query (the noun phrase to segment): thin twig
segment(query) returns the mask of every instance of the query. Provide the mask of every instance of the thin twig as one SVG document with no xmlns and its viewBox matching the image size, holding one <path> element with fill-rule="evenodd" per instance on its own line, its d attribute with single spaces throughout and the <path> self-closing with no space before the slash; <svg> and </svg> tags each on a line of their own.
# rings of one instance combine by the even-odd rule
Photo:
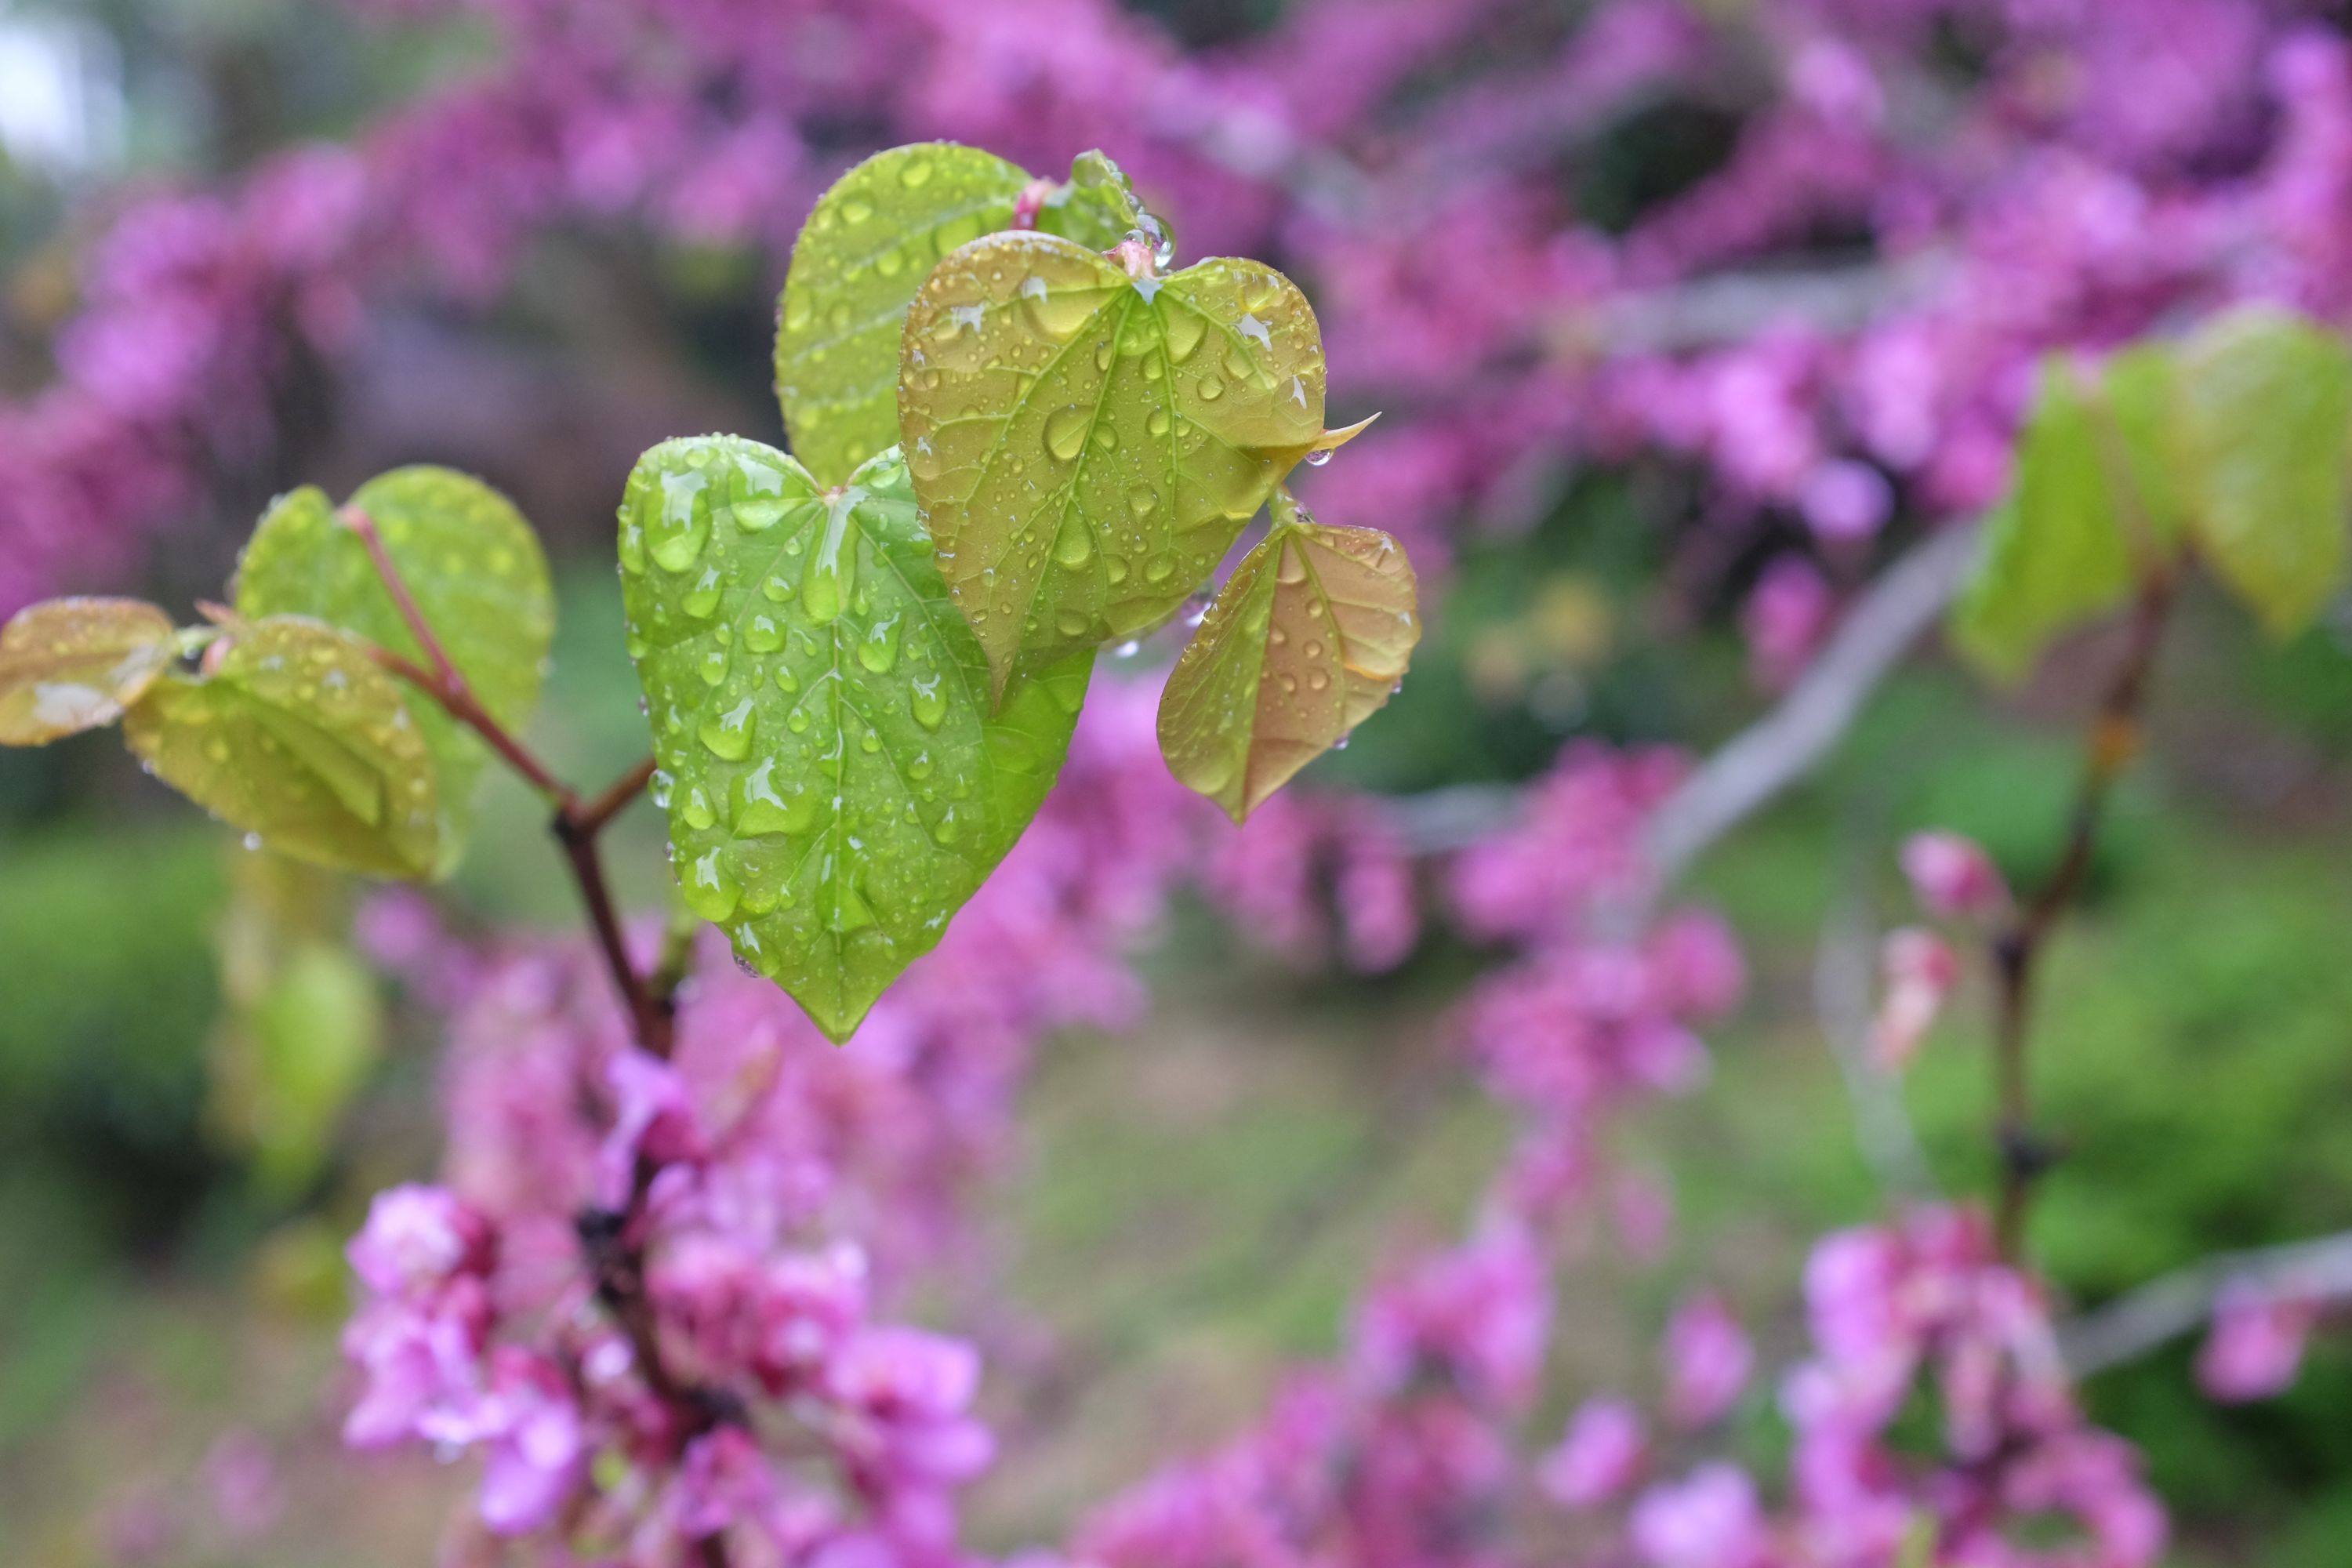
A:
<svg viewBox="0 0 2352 1568">
<path fill-rule="evenodd" d="M 645 789 L 655 769 L 649 759 L 586 803 L 486 710 L 443 648 L 364 511 L 346 508 L 344 521 L 363 542 L 377 573 L 433 668 L 429 668 L 380 646 L 373 650 L 378 663 L 436 700 L 450 716 L 479 735 L 498 754 L 554 805 L 550 825 L 573 876 L 609 976 L 622 997 L 637 1046 L 657 1058 L 667 1059 L 674 1047 L 673 978 L 663 983 L 658 994 L 631 962 L 599 850 L 600 833 Z M 578 1236 L 600 1299 L 626 1338 L 647 1389 L 675 1415 L 681 1442 L 742 1415 L 725 1391 L 682 1384 L 665 1364 L 646 1284 L 643 1224 L 655 1168 L 641 1158 L 625 1207 L 617 1212 L 592 1208 L 578 1219 Z M 697 1543 L 705 1568 L 725 1568 L 728 1559 L 723 1539 L 713 1535 Z"/>
<path fill-rule="evenodd" d="M 1996 1105 L 1994 1137 L 2002 1162 L 1995 1232 L 2002 1257 L 2015 1259 L 2034 1185 L 2059 1157 L 2056 1147 L 2032 1128 L 2028 1047 L 2033 979 L 2053 927 L 2075 899 L 2088 872 L 2115 782 L 2139 752 L 2147 687 L 2174 597 L 2175 572 L 2159 566 L 2144 578 L 2126 628 L 2125 650 L 2095 719 L 2065 844 L 2057 865 L 2007 925 L 1991 938 L 1991 960 L 1996 989 L 1994 1040 Z"/>
<path fill-rule="evenodd" d="M 1848 731 L 1864 704 L 1948 606 L 1975 554 L 1976 528 L 1971 524 L 1938 531 L 1885 570 L 1845 616 L 1818 658 L 1773 710 L 1708 757 L 1652 815 L 1646 831 L 1649 861 L 1661 889 L 1679 879 L 1696 859 L 1735 826 L 1812 771 Z"/>
<path fill-rule="evenodd" d="M 1807 673 L 1770 710 L 1712 754 L 1654 812 L 1647 833 L 1650 859 L 1661 892 L 1732 828 L 1809 774 L 1842 739 L 1867 700 L 1951 602 L 1974 556 L 1976 526 L 1970 523 L 1942 529 L 1887 567 L 1857 599 Z M 1523 791 L 1508 784 L 1461 784 L 1388 800 L 1385 805 L 1411 849 L 1424 856 L 1454 852 L 1509 825 L 1520 811 Z"/>
<path fill-rule="evenodd" d="M 594 798 L 578 806 L 572 816 L 578 829 L 592 836 L 598 833 L 643 793 L 656 770 L 656 761 L 648 756 Z"/>
<path fill-rule="evenodd" d="M 2137 1358 L 2210 1321 L 2221 1292 L 2236 1283 L 2251 1285 L 2269 1300 L 2319 1303 L 2352 1298 L 2352 1230 L 2279 1246 L 2217 1254 L 2161 1277 L 2058 1327 L 2060 1354 L 2070 1373 L 2079 1379 Z"/>
</svg>

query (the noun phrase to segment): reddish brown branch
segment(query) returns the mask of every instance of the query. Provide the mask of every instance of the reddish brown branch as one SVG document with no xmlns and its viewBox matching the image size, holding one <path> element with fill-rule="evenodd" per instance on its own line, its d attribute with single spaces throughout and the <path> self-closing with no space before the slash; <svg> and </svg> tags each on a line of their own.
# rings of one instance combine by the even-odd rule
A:
<svg viewBox="0 0 2352 1568">
<path fill-rule="evenodd" d="M 632 963 L 598 849 L 602 831 L 645 790 L 656 768 L 649 758 L 589 801 L 562 781 L 485 709 L 442 647 L 365 512 L 347 508 L 342 518 L 367 547 L 372 563 L 432 668 L 380 647 L 372 650 L 378 664 L 434 699 L 451 717 L 472 731 L 555 806 L 550 825 L 572 874 L 608 973 L 628 1014 L 635 1044 L 656 1057 L 667 1059 L 674 1047 L 673 998 L 685 957 L 672 954 L 653 984 Z M 646 1282 L 642 1227 L 655 1168 L 641 1159 L 624 1210 L 590 1210 L 579 1219 L 579 1237 L 600 1299 L 626 1338 L 648 1389 L 671 1412 L 680 1444 L 742 1414 L 725 1392 L 682 1384 L 664 1363 Z M 714 1536 L 698 1543 L 698 1555 L 707 1568 L 726 1568 L 724 1542 Z"/>
<path fill-rule="evenodd" d="M 2094 721 L 2063 850 L 2050 874 L 1990 942 L 1996 988 L 1994 1046 L 1996 1100 L 1994 1135 L 2001 1166 L 1995 1232 L 2002 1257 L 2014 1260 L 2019 1252 L 2034 1185 L 2059 1158 L 2058 1145 L 2033 1128 L 2027 1046 L 2034 977 L 2054 926 L 2076 899 L 2088 872 L 2115 782 L 2140 751 L 2147 691 L 2175 595 L 2175 569 L 2158 566 L 2145 576 L 2127 625 L 2124 652 Z"/>
</svg>

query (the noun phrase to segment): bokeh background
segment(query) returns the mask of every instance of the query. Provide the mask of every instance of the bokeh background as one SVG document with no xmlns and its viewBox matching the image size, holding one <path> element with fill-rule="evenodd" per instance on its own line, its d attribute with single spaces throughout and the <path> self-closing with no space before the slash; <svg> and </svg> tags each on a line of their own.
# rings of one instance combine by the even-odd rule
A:
<svg viewBox="0 0 2352 1568">
<path fill-rule="evenodd" d="M 262 503 L 298 480 L 339 491 L 402 461 L 465 467 L 510 492 L 546 535 L 562 586 L 560 647 L 537 741 L 581 778 L 617 772 L 643 750 L 611 561 L 612 510 L 635 454 L 669 434 L 781 436 L 768 379 L 772 304 L 801 216 L 843 167 L 888 142 L 947 134 L 1055 172 L 1089 144 L 1125 162 L 1189 258 L 1239 249 L 1292 269 L 1323 313 L 1338 421 L 1387 412 L 1307 492 L 1326 519 L 1391 528 L 1423 563 L 1431 629 L 1403 694 L 1301 786 L 1481 811 L 1580 739 L 1709 747 L 1762 711 L 1879 567 L 1997 494 L 2032 355 L 2160 329 L 2251 292 L 2336 316 L 2352 293 L 2352 100 L 2337 6 L 2233 0 L 1612 4 L 1487 0 L 0 0 L 0 599 L 98 587 L 185 605 L 217 594 Z M 277 873 L 153 785 L 100 735 L 0 761 L 0 1558 L 31 1563 L 424 1564 L 460 1475 L 337 1448 L 342 1244 L 373 1191 L 434 1164 L 434 1020 L 337 945 L 303 955 L 299 984 L 261 987 L 272 910 L 334 928 L 350 895 Z M 1055 1538 L 1084 1503 L 1246 1419 L 1281 1363 L 1329 1350 L 1357 1282 L 1399 1238 L 1448 1230 L 1496 1157 L 1503 1120 L 1449 1064 L 1448 1015 L 1482 956 L 1438 923 L 1394 963 L 1266 942 L 1214 899 L 1181 898 L 1141 958 L 1155 1003 L 1131 1033 L 1053 1041 L 1029 1090 L 1019 1153 L 985 1201 L 1006 1334 L 1033 1362 L 990 1394 L 1007 1452 L 972 1507 L 983 1545 Z M 2202 1256 L 2352 1226 L 2352 621 L 2273 646 L 2210 595 L 2193 595 L 2158 676 L 2153 754 L 2133 775 L 2047 979 L 2041 1089 L 2070 1151 L 2036 1225 L 2038 1255 L 2071 1300 L 2092 1304 Z M 1836 1053 L 1880 929 L 1907 916 L 1892 847 L 1928 825 L 1975 834 L 2021 880 L 2055 851 L 2101 647 L 2096 635 L 2021 691 L 1992 691 L 1930 646 L 1883 687 L 1821 773 L 1708 856 L 1693 880 L 1745 942 L 1752 977 L 1704 1089 L 1633 1119 L 1623 1155 L 1668 1181 L 1679 1220 L 1661 1267 L 1597 1247 L 1563 1286 L 1564 1380 L 1644 1388 L 1676 1279 L 1700 1269 L 1735 1300 L 1770 1363 L 1793 1352 L 1804 1246 L 1881 1205 Z M 2352 1555 L 2352 1361 L 2323 1337 L 2290 1394 L 2228 1408 L 2197 1393 L 2185 1341 L 2091 1382 L 2093 1415 L 2143 1447 L 2190 1563 L 2332 1568 Z M 1937 1181 L 1980 1191 L 1990 1165 L 1980 1006 L 1967 993 L 1902 1089 Z M 501 778 L 447 908 L 463 929 L 563 921 L 569 907 L 525 794 Z M 652 814 L 634 816 L 614 852 L 635 908 L 668 896 Z M 1741 1435 L 1761 1451 L 1782 1440 L 1759 1394 Z"/>
</svg>

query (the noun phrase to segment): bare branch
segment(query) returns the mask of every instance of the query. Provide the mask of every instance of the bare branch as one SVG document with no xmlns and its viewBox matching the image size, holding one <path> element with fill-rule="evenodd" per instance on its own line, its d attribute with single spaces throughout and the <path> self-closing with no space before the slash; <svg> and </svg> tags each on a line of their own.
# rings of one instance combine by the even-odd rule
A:
<svg viewBox="0 0 2352 1568">
<path fill-rule="evenodd" d="M 2058 1329 L 2060 1353 L 2069 1373 L 2077 1380 L 2133 1360 L 2209 1321 L 2221 1293 L 2234 1283 L 2248 1283 L 2273 1300 L 2317 1302 L 2352 1298 L 2352 1230 L 2275 1247 L 2217 1254 L 2140 1287 L 2102 1307 L 2063 1324 Z"/>
<path fill-rule="evenodd" d="M 1712 754 L 1651 816 L 1646 836 L 1651 863 L 1662 889 L 1678 879 L 1695 860 L 1733 827 L 1811 773 L 1843 737 L 1868 699 L 1941 614 L 1958 589 L 1974 553 L 1976 528 L 1972 525 L 1940 530 L 1886 569 L 1846 615 L 1821 654 L 1776 708 Z"/>
</svg>

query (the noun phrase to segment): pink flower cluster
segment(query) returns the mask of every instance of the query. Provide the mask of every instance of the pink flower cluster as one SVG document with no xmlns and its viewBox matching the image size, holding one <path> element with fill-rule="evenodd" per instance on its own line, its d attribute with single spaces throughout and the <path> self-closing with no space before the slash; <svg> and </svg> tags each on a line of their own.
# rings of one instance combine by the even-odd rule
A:
<svg viewBox="0 0 2352 1568">
<path fill-rule="evenodd" d="M 497 1535 L 530 1535 L 600 1560 L 664 1565 L 698 1542 L 724 1542 L 733 1561 L 826 1564 L 956 1562 L 953 1493 L 990 1462 L 992 1439 L 971 1414 L 981 1365 L 971 1344 L 890 1320 L 885 1303 L 963 1247 L 969 1190 L 1000 1149 L 1031 1047 L 1050 1029 L 1130 1017 L 1139 994 L 1118 956 L 1191 847 L 1151 739 L 1152 691 L 1106 679 L 1075 743 L 1063 789 L 942 945 L 879 1005 L 849 1050 L 829 1045 L 773 984 L 735 970 L 710 932 L 680 1001 L 670 1059 L 638 1049 L 593 956 L 571 943 L 528 946 L 457 965 L 407 906 L 376 912 L 370 935 L 462 997 L 451 1026 L 446 1184 L 382 1194 L 350 1254 L 366 1298 L 344 1341 L 362 1384 L 345 1434 L 362 1447 L 415 1441 L 481 1455 L 480 1522 Z"/>
</svg>

